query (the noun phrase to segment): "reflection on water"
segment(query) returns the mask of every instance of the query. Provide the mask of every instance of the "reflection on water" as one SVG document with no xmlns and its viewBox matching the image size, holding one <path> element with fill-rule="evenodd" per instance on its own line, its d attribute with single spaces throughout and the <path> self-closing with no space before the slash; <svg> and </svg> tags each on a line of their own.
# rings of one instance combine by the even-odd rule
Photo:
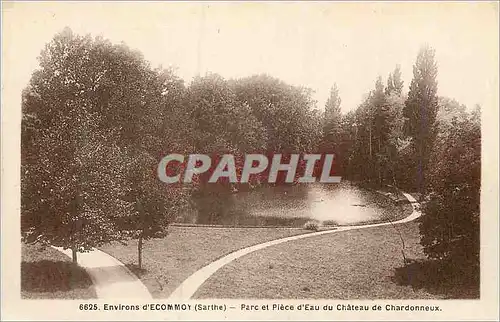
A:
<svg viewBox="0 0 500 322">
<path fill-rule="evenodd" d="M 291 186 L 264 187 L 248 192 L 240 192 L 232 194 L 211 193 L 197 199 L 199 210 L 196 222 L 202 224 L 218 224 L 236 226 L 289 226 L 300 227 L 307 221 L 316 220 L 325 224 L 344 225 L 381 220 L 387 215 L 387 210 L 380 206 L 378 201 L 381 197 L 377 194 L 357 187 L 346 182 L 338 184 L 302 184 Z"/>
</svg>

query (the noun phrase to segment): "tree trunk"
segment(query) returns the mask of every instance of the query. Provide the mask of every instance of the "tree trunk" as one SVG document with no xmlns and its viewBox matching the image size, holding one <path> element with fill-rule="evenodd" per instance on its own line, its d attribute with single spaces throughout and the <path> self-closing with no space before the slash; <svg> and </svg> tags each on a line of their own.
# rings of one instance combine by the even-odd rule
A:
<svg viewBox="0 0 500 322">
<path fill-rule="evenodd" d="M 370 125 L 369 132 L 369 149 L 370 159 L 372 156 L 372 130 Z"/>
<path fill-rule="evenodd" d="M 141 269 L 142 269 L 142 258 L 143 240 L 143 232 L 141 232 L 141 233 L 138 240 L 138 268 Z"/>
<path fill-rule="evenodd" d="M 138 249 L 137 247 L 138 253 L 138 268 L 142 270 L 142 258 L 143 242 L 145 230 L 145 217 L 144 208 L 143 208 L 141 203 L 137 197 L 136 200 L 141 220 L 141 229 L 138 240 Z"/>
<path fill-rule="evenodd" d="M 389 156 L 388 161 L 389 159 L 388 163 L 390 164 L 392 179 L 392 183 L 395 188 L 398 188 L 396 177 L 396 163 L 393 158 L 391 153 L 389 152 L 387 152 L 388 156 Z"/>
<path fill-rule="evenodd" d="M 77 251 L 76 247 L 72 247 L 72 262 L 75 264 L 77 264 Z"/>
</svg>

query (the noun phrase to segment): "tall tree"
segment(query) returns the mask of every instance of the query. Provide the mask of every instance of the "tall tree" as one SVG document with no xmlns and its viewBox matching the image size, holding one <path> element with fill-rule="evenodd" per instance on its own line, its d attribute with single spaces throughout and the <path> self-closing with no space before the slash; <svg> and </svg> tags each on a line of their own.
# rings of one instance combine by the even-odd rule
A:
<svg viewBox="0 0 500 322">
<path fill-rule="evenodd" d="M 102 111 L 103 107 L 98 94 L 106 69 L 102 65 L 102 61 L 93 59 L 94 45 L 91 38 L 76 36 L 69 29 L 65 29 L 48 44 L 40 56 L 40 69 L 34 72 L 29 85 L 23 94 L 22 146 L 21 150 L 22 192 L 21 228 L 25 242 L 38 242 L 73 249 L 73 261 L 77 262 L 77 252 L 88 250 L 103 243 L 122 238 L 115 225 L 116 219 L 130 211 L 131 204 L 122 199 L 128 188 L 124 172 L 126 165 L 121 158 L 122 150 L 116 143 L 120 135 L 117 129 L 107 127 L 107 120 Z"/>
<path fill-rule="evenodd" d="M 378 185 L 383 185 L 384 173 L 388 163 L 388 157 L 386 153 L 392 123 L 389 105 L 387 99 L 384 89 L 382 78 L 379 76 L 375 84 L 375 90 L 373 91 L 372 102 L 373 116 L 372 131 L 373 143 L 370 143 L 375 146 L 372 148 L 377 170 L 377 178 Z"/>
<path fill-rule="evenodd" d="M 263 126 L 267 135 L 266 150 L 274 152 L 304 152 L 314 150 L 321 137 L 321 119 L 315 108 L 315 102 L 312 98 L 312 91 L 307 88 L 289 85 L 279 79 L 264 75 L 256 75 L 232 81 L 231 83 L 238 100 L 248 105 L 251 109 L 252 113 Z"/>
<path fill-rule="evenodd" d="M 401 74 L 400 65 L 397 65 L 393 72 L 389 74 L 387 82 L 386 90 L 386 94 L 389 95 L 392 93 L 394 93 L 401 96 L 403 88 L 404 84 L 403 80 L 401 78 Z"/>
<path fill-rule="evenodd" d="M 189 137 L 192 141 L 195 153 L 207 154 L 211 156 L 212 162 L 211 171 L 208 171 L 200 176 L 193 197 L 199 213 L 198 222 L 203 223 L 210 223 L 219 222 L 230 217 L 229 206 L 233 201 L 233 192 L 239 188 L 237 184 L 232 184 L 223 180 L 207 184 L 208 180 L 218 161 L 223 154 L 230 154 L 238 156 L 236 167 L 241 168 L 242 155 L 246 153 L 257 153 L 265 149 L 267 142 L 267 134 L 261 122 L 254 116 L 250 107 L 247 102 L 238 100 L 233 88 L 224 78 L 217 74 L 209 74 L 203 77 L 196 77 L 187 89 L 186 108 L 190 121 L 190 132 Z"/>
<path fill-rule="evenodd" d="M 377 78 L 374 89 L 367 94 L 362 104 L 355 110 L 343 117 L 342 134 L 343 148 L 342 168 L 346 170 L 347 177 L 352 179 L 379 185 L 390 183 L 397 185 L 397 174 L 401 171 L 399 153 L 406 148 L 408 141 L 404 139 L 403 130 L 404 119 L 402 114 L 404 103 L 404 97 L 395 89 L 392 75 L 391 73 L 386 87 L 384 88 L 381 76 Z"/>
<path fill-rule="evenodd" d="M 388 106 L 388 110 L 390 129 L 387 134 L 387 141 L 384 150 L 387 162 L 386 173 L 386 178 L 395 186 L 399 187 L 406 182 L 406 178 L 404 176 L 407 171 L 402 156 L 409 144 L 409 142 L 403 131 L 404 129 L 404 124 L 403 111 L 405 99 L 401 94 L 397 94 L 397 92 L 391 92 L 386 98 Z"/>
<path fill-rule="evenodd" d="M 406 118 L 405 129 L 406 134 L 412 138 L 415 149 L 416 169 L 415 168 L 416 185 L 419 192 L 424 192 L 425 188 L 425 173 L 435 135 L 435 120 L 438 107 L 437 88 L 437 66 L 435 60 L 435 50 L 425 45 L 419 52 L 413 70 L 413 78 L 411 82 L 408 97 L 405 103 L 404 116 Z"/>
<path fill-rule="evenodd" d="M 230 82 L 239 102 L 249 106 L 254 116 L 262 125 L 267 137 L 267 141 L 264 147 L 265 152 L 269 154 L 278 153 L 283 154 L 282 162 L 287 162 L 291 153 L 300 153 L 317 152 L 322 136 L 322 116 L 316 108 L 316 102 L 312 98 L 312 91 L 308 88 L 290 85 L 276 78 L 265 75 L 255 75 Z M 284 184 L 284 177 L 280 172 L 276 184 Z M 305 164 L 299 161 L 297 174 L 304 170 Z"/>
<path fill-rule="evenodd" d="M 387 84 L 385 92 L 389 95 L 389 94 L 395 90 L 392 74 L 393 73 L 390 73 L 387 80 Z"/>
<path fill-rule="evenodd" d="M 163 228 L 181 200 L 187 200 L 181 190 L 168 190 L 155 175 L 157 162 L 167 153 L 174 151 L 180 153 L 179 146 L 187 146 L 182 139 L 183 114 L 178 113 L 184 96 L 183 83 L 169 71 L 152 69 L 139 52 L 132 50 L 123 44 L 114 45 L 106 39 L 79 36 L 66 29 L 50 42 L 40 56 L 40 69 L 34 73 L 29 86 L 24 92 L 23 107 L 23 139 L 22 143 L 23 197 L 22 230 L 26 241 L 38 241 L 73 249 L 75 261 L 77 251 L 86 250 L 106 242 L 131 236 L 139 238 L 141 242 Z M 138 248 L 140 262 L 142 248 Z"/>
<path fill-rule="evenodd" d="M 325 107 L 323 130 L 323 140 L 328 144 L 334 148 L 340 144 L 339 140 L 340 140 L 341 111 L 340 104 L 341 106 L 341 100 L 339 92 L 336 82 L 330 91 L 330 95 L 326 102 Z"/>
<path fill-rule="evenodd" d="M 127 175 L 130 191 L 125 198 L 134 204 L 134 210 L 121 221 L 120 227 L 128 232 L 128 237 L 137 239 L 138 265 L 142 269 L 142 256 L 144 241 L 156 237 L 164 236 L 167 232 L 168 224 L 189 204 L 189 194 L 192 186 L 187 185 L 182 187 L 161 182 L 157 176 L 155 170 L 162 157 L 170 153 L 188 154 L 192 149 L 186 135 L 188 121 L 181 109 L 185 98 L 185 88 L 183 82 L 170 70 L 164 70 L 160 68 L 153 70 L 146 64 L 143 69 L 136 69 L 137 77 L 141 80 L 141 84 L 134 84 L 130 90 L 123 94 L 124 102 L 133 102 L 134 98 L 127 95 L 133 95 L 140 98 L 140 102 L 129 105 L 128 113 L 121 118 L 121 123 L 114 125 L 123 128 L 129 128 L 124 134 L 125 140 L 120 140 L 125 148 L 123 158 L 128 161 Z M 131 72 L 134 68 L 129 67 L 127 72 Z"/>
<path fill-rule="evenodd" d="M 401 73 L 400 65 L 397 65 L 395 69 L 392 74 L 392 81 L 394 89 L 396 93 L 397 94 L 401 96 L 404 85 L 404 83 L 401 77 L 402 76 Z"/>
<path fill-rule="evenodd" d="M 480 247 L 479 230 L 481 175 L 481 129 L 478 109 L 468 114 L 458 103 L 448 100 L 446 106 L 440 110 L 440 129 L 431 156 L 428 177 L 428 187 L 430 199 L 424 208 L 425 215 L 422 219 L 420 226 L 421 242 L 428 257 L 448 261 L 454 267 L 468 270 L 478 268 Z"/>
</svg>

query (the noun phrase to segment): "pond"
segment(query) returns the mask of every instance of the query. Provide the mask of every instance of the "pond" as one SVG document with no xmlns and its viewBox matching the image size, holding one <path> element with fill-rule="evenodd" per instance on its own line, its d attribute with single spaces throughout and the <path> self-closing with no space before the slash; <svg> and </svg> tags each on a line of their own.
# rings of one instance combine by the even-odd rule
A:
<svg viewBox="0 0 500 322">
<path fill-rule="evenodd" d="M 291 186 L 271 186 L 259 188 L 248 192 L 226 193 L 212 192 L 196 199 L 200 211 L 184 217 L 180 221 L 185 223 L 208 224 L 230 226 L 268 226 L 301 227 L 308 221 L 316 221 L 325 226 L 347 225 L 380 222 L 390 220 L 394 220 L 404 217 L 404 204 L 394 202 L 376 192 L 364 189 L 348 182 L 344 182 L 337 184 L 302 184 Z"/>
</svg>

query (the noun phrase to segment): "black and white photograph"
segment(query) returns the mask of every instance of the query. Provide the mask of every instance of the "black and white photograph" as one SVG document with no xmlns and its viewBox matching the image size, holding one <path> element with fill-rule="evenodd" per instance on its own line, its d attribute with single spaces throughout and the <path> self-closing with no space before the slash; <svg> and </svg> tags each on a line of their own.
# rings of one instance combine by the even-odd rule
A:
<svg viewBox="0 0 500 322">
<path fill-rule="evenodd" d="M 9 318 L 41 319 L 32 305 L 65 319 L 111 320 L 112 313 L 144 320 L 262 319 L 382 320 L 498 319 L 498 49 L 499 7 L 497 1 L 471 2 L 242 2 L 128 2 L 2 1 L 2 294 L 18 304 L 1 304 Z"/>
</svg>

